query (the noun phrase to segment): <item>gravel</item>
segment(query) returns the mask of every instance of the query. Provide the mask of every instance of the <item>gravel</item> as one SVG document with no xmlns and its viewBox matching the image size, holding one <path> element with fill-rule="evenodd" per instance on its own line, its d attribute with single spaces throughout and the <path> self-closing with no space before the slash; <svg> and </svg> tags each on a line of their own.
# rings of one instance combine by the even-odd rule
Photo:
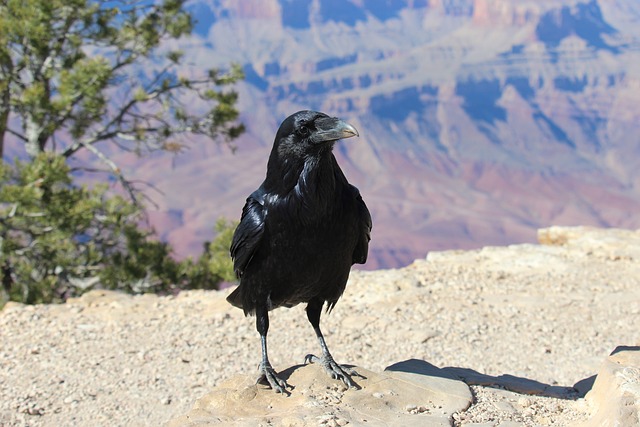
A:
<svg viewBox="0 0 640 427">
<path fill-rule="evenodd" d="M 321 325 L 336 361 L 380 371 L 391 364 L 411 358 L 422 359 L 440 367 L 460 368 L 484 380 L 471 387 L 477 401 L 465 412 L 454 414 L 454 425 L 511 422 L 521 425 L 570 425 L 589 416 L 591 410 L 572 388 L 576 383 L 595 374 L 604 358 L 618 345 L 638 345 L 637 320 L 640 313 L 640 258 L 612 255 L 609 246 L 559 246 L 521 245 L 472 251 L 435 253 L 403 269 L 353 273 L 344 296 L 330 315 L 323 315 Z M 25 306 L 10 302 L 0 314 L 0 426 L 156 426 L 191 409 L 195 400 L 235 373 L 257 373 L 261 345 L 252 318 L 245 318 L 240 310 L 230 307 L 224 299 L 228 291 L 187 291 L 173 297 L 131 296 L 105 291 L 95 291 L 61 305 Z M 272 311 L 269 338 L 270 359 L 277 371 L 302 362 L 306 354 L 320 350 L 306 317 L 303 306 Z M 515 381 L 525 390 L 504 390 Z M 544 389 L 546 396 L 529 395 Z"/>
</svg>

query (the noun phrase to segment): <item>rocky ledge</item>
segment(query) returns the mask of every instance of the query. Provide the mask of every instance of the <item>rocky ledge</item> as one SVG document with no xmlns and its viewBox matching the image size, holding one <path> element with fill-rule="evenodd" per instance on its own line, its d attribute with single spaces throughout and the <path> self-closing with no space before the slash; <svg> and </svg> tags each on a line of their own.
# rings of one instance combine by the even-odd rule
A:
<svg viewBox="0 0 640 427">
<path fill-rule="evenodd" d="M 308 353 L 320 350 L 302 306 L 272 311 L 269 338 L 271 362 L 293 387 L 286 397 L 255 383 L 261 346 L 253 321 L 224 301 L 228 291 L 191 291 L 168 297 L 149 295 L 133 296 L 97 290 L 61 305 L 27 306 L 9 303 L 0 313 L 0 426 L 145 426 L 268 425 L 272 426 L 337 425 L 447 425 L 477 427 L 638 425 L 640 374 L 638 323 L 640 312 L 640 231 L 553 227 L 539 232 L 540 244 L 482 248 L 478 250 L 434 252 L 402 269 L 352 273 L 343 297 L 331 314 L 322 318 L 323 330 L 336 361 L 356 365 L 358 389 L 346 389 L 315 365 L 298 365 Z"/>
<path fill-rule="evenodd" d="M 640 347 L 619 347 L 604 362 L 598 376 L 585 379 L 571 388 L 545 386 L 534 381 L 513 377 L 493 377 L 451 368 L 440 369 L 424 361 L 413 359 L 391 365 L 380 374 L 358 367 L 357 389 L 348 389 L 341 383 L 331 379 L 316 365 L 297 365 L 283 371 L 282 376 L 291 387 L 287 395 L 276 394 L 266 386 L 255 383 L 253 377 L 243 375 L 235 376 L 198 400 L 190 412 L 170 421 L 166 427 L 187 427 L 225 425 L 246 426 L 327 426 L 331 427 L 348 425 L 377 427 L 392 426 L 444 426 L 459 425 L 516 427 L 530 424 L 523 422 L 462 423 L 464 411 L 473 405 L 474 397 L 469 385 L 493 387 L 506 399 L 497 406 L 513 415 L 536 411 L 527 395 L 544 396 L 571 401 L 576 407 L 582 406 L 585 417 L 589 414 L 594 414 L 584 421 L 576 414 L 560 417 L 583 427 L 640 426 Z M 539 417 L 540 425 L 558 425 L 557 419 Z"/>
</svg>

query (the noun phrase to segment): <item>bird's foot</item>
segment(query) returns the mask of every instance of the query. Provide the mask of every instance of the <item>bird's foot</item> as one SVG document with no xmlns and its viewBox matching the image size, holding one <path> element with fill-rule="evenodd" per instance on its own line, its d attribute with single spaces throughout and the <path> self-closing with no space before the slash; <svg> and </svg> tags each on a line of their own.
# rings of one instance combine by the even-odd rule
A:
<svg viewBox="0 0 640 427">
<path fill-rule="evenodd" d="M 305 358 L 305 363 L 317 363 L 323 366 L 324 369 L 331 378 L 341 380 L 348 388 L 357 388 L 357 385 L 353 381 L 351 377 L 354 376 L 359 376 L 359 374 L 353 369 L 337 364 L 329 354 L 322 357 L 318 357 L 312 354 L 308 354 Z"/>
<path fill-rule="evenodd" d="M 259 383 L 267 384 L 274 390 L 278 393 L 287 393 L 286 389 L 288 385 L 285 380 L 278 377 L 277 374 L 270 364 L 261 363 L 259 367 L 261 374 L 259 378 L 257 379 L 256 384 Z"/>
</svg>

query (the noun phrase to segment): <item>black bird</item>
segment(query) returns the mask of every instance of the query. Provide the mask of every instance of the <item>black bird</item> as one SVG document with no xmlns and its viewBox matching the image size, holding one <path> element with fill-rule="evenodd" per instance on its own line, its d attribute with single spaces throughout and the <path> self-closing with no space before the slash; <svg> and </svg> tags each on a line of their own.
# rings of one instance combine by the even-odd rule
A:
<svg viewBox="0 0 640 427">
<path fill-rule="evenodd" d="M 307 355 L 305 362 L 321 363 L 332 378 L 342 380 L 349 388 L 354 386 L 351 376 L 354 372 L 337 364 L 329 352 L 319 325 L 323 305 L 327 302 L 327 313 L 333 308 L 344 291 L 352 264 L 366 262 L 372 225 L 371 216 L 357 188 L 348 183 L 332 152 L 336 140 L 359 135 L 357 130 L 350 124 L 322 113 L 311 111 L 299 111 L 284 120 L 277 132 L 267 166 L 266 178 L 260 187 L 249 196 L 243 209 L 240 223 L 235 231 L 230 250 L 234 263 L 234 270 L 241 283 L 226 299 L 233 305 L 244 310 L 245 315 L 256 314 L 256 330 L 260 333 L 262 348 L 261 375 L 258 381 L 266 380 L 275 391 L 284 392 L 287 385 L 277 374 L 270 364 L 267 353 L 268 311 L 278 307 L 290 307 L 307 302 L 306 311 L 308 319 L 314 329 L 322 349 L 322 356 Z"/>
</svg>

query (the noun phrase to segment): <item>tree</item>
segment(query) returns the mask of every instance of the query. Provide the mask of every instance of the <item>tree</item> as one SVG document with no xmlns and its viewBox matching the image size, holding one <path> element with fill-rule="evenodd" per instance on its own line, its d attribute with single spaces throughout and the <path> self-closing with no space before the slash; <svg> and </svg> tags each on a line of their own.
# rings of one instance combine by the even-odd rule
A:
<svg viewBox="0 0 640 427">
<path fill-rule="evenodd" d="M 179 289 L 217 289 L 220 282 L 235 280 L 228 250 L 237 222 L 218 221 L 215 227 L 217 235 L 197 260 L 188 259 L 178 262 L 172 259 L 170 245 L 149 238 L 150 232 L 141 230 L 138 225 L 142 213 L 141 209 L 123 197 L 107 195 L 107 185 L 97 185 L 92 188 L 74 185 L 63 157 L 49 153 L 42 153 L 29 162 L 18 162 L 14 165 L 0 163 L 0 226 L 0 265 L 4 296 L 0 296 L 0 306 L 8 299 L 29 303 L 64 301 L 68 297 L 77 296 L 98 286 L 132 293 L 149 292 L 171 293 Z"/>
<path fill-rule="evenodd" d="M 228 221 L 222 218 L 216 222 L 215 227 L 216 237 L 212 242 L 207 244 L 206 257 L 208 270 L 216 274 L 220 281 L 229 282 L 235 282 L 237 278 L 234 271 L 233 262 L 229 255 L 229 249 L 231 245 L 235 228 L 239 225 L 239 221 Z"/>
<path fill-rule="evenodd" d="M 188 75 L 177 74 L 184 55 L 178 50 L 163 51 L 162 42 L 191 34 L 192 18 L 184 8 L 185 0 L 165 0 L 161 2 L 131 0 L 0 0 L 0 156 L 8 135 L 24 144 L 26 153 L 32 158 L 44 151 L 54 151 L 69 159 L 81 150 L 89 150 L 102 161 L 136 201 L 135 190 L 100 143 L 109 142 L 111 146 L 140 153 L 155 150 L 179 151 L 184 144 L 183 136 L 203 135 L 215 140 L 230 141 L 244 131 L 243 125 L 237 122 L 236 91 L 224 89 L 242 78 L 241 68 L 233 66 L 226 72 L 214 69 Z"/>
<path fill-rule="evenodd" d="M 91 189 L 73 186 L 68 167 L 61 156 L 41 153 L 29 163 L 17 162 L 15 167 L 5 164 L 0 164 L 0 203 L 5 207 L 0 218 L 0 263 L 3 267 L 3 280 L 6 292 L 11 299 L 29 303 L 63 300 L 68 296 L 73 296 L 91 288 L 101 276 L 107 287 L 117 288 L 118 277 L 106 273 L 103 265 L 114 265 L 112 258 L 120 258 L 129 240 L 129 234 L 136 231 L 136 220 L 139 215 L 139 209 L 119 196 L 106 197 L 106 185 L 99 185 Z M 137 278 L 124 269 L 122 275 L 131 281 Z"/>
<path fill-rule="evenodd" d="M 99 280 L 102 286 L 133 291 L 168 290 L 175 286 L 216 287 L 220 277 L 197 273 L 203 260 L 179 262 L 170 259 L 171 249 L 167 244 L 149 239 L 151 233 L 139 227 L 143 207 L 139 200 L 141 194 L 113 159 L 116 151 L 125 150 L 141 154 L 158 150 L 179 152 L 192 136 L 203 136 L 215 141 L 229 142 L 245 131 L 236 108 L 237 96 L 232 85 L 243 77 L 240 67 L 233 65 L 226 71 L 216 69 L 179 73 L 184 57 L 180 50 L 167 50 L 164 42 L 190 35 L 193 19 L 185 9 L 185 0 L 0 0 L 0 171 L 0 273 L 4 291 L 25 302 L 47 302 L 80 293 Z M 86 187 L 75 184 L 68 162 L 82 151 L 91 152 L 104 166 L 100 171 L 112 174 L 126 191 L 130 200 L 109 194 L 106 186 Z M 10 165 L 3 161 L 6 141 L 21 143 L 28 160 Z M 83 166 L 90 170 L 97 170 L 92 162 Z"/>
</svg>

